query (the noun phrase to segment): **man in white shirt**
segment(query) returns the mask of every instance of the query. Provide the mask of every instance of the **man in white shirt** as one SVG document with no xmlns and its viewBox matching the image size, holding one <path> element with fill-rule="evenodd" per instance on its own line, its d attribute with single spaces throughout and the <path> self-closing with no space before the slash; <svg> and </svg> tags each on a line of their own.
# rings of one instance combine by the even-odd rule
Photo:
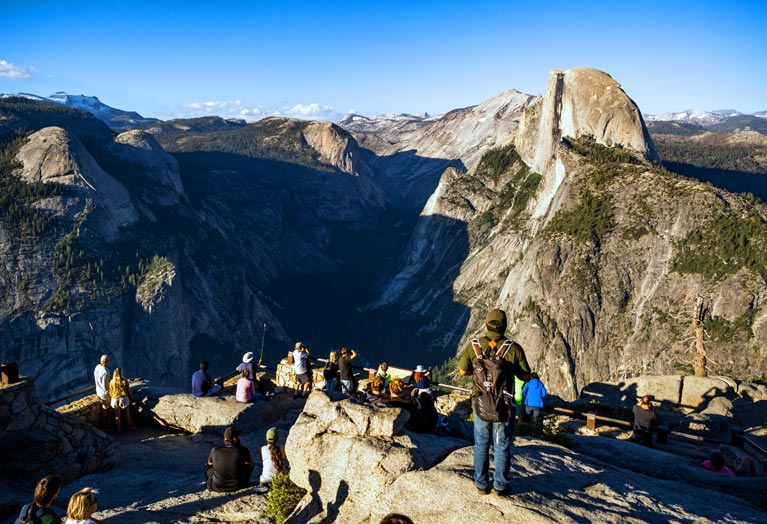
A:
<svg viewBox="0 0 767 524">
<path fill-rule="evenodd" d="M 101 402 L 102 407 L 101 418 L 101 426 L 106 427 L 111 418 L 111 398 L 108 391 L 108 386 L 110 378 L 110 371 L 107 366 L 110 360 L 108 355 L 105 354 L 100 357 L 100 363 L 94 368 L 94 377 L 96 393 Z"/>
<path fill-rule="evenodd" d="M 311 386 L 311 379 L 309 375 L 308 368 L 309 353 L 308 346 L 298 341 L 292 354 L 293 354 L 295 378 L 295 382 L 293 398 L 297 398 L 300 393 L 303 398 L 308 396 Z"/>
</svg>

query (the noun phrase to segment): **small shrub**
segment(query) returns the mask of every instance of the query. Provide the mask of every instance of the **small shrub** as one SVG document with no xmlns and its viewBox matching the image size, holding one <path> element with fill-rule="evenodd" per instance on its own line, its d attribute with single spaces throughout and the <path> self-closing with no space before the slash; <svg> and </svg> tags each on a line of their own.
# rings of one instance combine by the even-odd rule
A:
<svg viewBox="0 0 767 524">
<path fill-rule="evenodd" d="M 293 511 L 307 492 L 308 491 L 298 486 L 292 482 L 288 475 L 282 474 L 277 474 L 272 481 L 267 503 L 266 510 L 267 515 L 275 519 L 278 524 L 282 524 Z"/>
</svg>

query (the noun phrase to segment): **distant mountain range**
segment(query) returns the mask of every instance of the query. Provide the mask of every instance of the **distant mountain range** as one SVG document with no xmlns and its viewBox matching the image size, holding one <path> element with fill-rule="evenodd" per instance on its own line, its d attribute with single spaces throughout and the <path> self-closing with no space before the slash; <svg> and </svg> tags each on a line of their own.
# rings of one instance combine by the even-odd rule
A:
<svg viewBox="0 0 767 524">
<path fill-rule="evenodd" d="M 92 114 L 104 122 L 115 131 L 121 132 L 139 128 L 162 122 L 160 119 L 146 118 L 134 111 L 126 111 L 103 104 L 96 96 L 72 95 L 62 92 L 56 92 L 47 97 L 27 93 L 7 94 L 0 94 L 0 98 L 19 97 L 45 102 L 55 103 L 82 110 Z"/>
<path fill-rule="evenodd" d="M 762 111 L 751 114 L 746 114 L 730 109 L 711 111 L 707 111 L 690 109 L 685 111 L 652 115 L 643 115 L 649 130 L 655 134 L 671 134 L 689 136 L 695 135 L 706 131 L 713 132 L 729 132 L 754 131 L 767 135 L 767 111 Z"/>
<path fill-rule="evenodd" d="M 750 114 L 745 114 L 733 109 L 726 109 L 709 111 L 697 109 L 690 109 L 683 111 L 642 115 L 652 132 L 664 132 L 654 124 L 658 122 L 683 122 L 693 124 L 710 131 L 725 132 L 752 130 L 767 134 L 767 111 L 761 111 Z M 0 94 L 0 98 L 21 97 L 46 102 L 50 102 L 64 105 L 91 113 L 116 131 L 120 132 L 162 123 L 162 120 L 144 117 L 135 111 L 127 111 L 109 106 L 101 102 L 96 96 L 72 95 L 59 91 L 47 97 L 27 93 L 7 94 Z M 383 123 L 399 128 L 417 126 L 436 118 L 426 113 L 417 115 L 403 114 L 389 114 L 366 116 L 349 113 L 337 123 L 348 130 L 373 125 L 378 127 Z M 205 118 L 182 119 L 178 122 L 205 122 Z M 234 124 L 246 124 L 243 120 L 223 119 Z"/>
<path fill-rule="evenodd" d="M 668 112 L 655 115 L 649 114 L 643 115 L 646 122 L 667 121 L 686 121 L 695 122 L 704 126 L 718 124 L 723 122 L 732 117 L 749 116 L 763 118 L 767 118 L 767 111 L 761 111 L 748 115 L 735 110 L 729 109 L 710 111 L 695 109 L 684 110 L 686 111 L 674 112 Z"/>
</svg>

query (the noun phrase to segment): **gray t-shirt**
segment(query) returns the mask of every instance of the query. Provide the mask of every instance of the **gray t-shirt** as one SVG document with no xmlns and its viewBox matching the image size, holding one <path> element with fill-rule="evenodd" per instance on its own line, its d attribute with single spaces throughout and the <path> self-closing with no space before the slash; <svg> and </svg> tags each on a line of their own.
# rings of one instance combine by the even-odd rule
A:
<svg viewBox="0 0 767 524">
<path fill-rule="evenodd" d="M 293 350 L 294 366 L 294 372 L 298 375 L 303 374 L 307 372 L 307 360 L 308 356 L 306 352 L 300 349 Z"/>
<path fill-rule="evenodd" d="M 105 398 L 109 397 L 108 390 L 109 374 L 109 370 L 105 366 L 100 363 L 95 367 L 94 372 L 94 378 L 96 390 L 96 393 L 99 398 Z"/>
</svg>

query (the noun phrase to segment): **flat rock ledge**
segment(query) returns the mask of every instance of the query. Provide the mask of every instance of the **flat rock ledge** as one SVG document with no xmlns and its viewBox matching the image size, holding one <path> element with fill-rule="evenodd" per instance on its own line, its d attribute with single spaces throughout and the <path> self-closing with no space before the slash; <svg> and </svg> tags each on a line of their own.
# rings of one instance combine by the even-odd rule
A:
<svg viewBox="0 0 767 524">
<path fill-rule="evenodd" d="M 593 438 L 577 445 L 604 449 L 603 460 L 536 439 L 517 438 L 511 467 L 514 480 L 509 496 L 482 495 L 474 488 L 472 447 L 457 439 L 407 433 L 398 423 L 402 414 L 398 408 L 363 405 L 346 400 L 336 402 L 321 392 L 314 392 L 292 428 L 285 447 L 292 464 L 291 479 L 309 491 L 287 522 L 292 523 L 376 523 L 390 511 L 408 515 L 416 522 L 462 523 L 475 521 L 480 514 L 482 522 L 529 522 L 539 524 L 570 522 L 612 522 L 650 523 L 683 522 L 690 524 L 767 522 L 767 501 L 750 496 L 766 492 L 767 480 L 752 478 L 724 478 L 694 467 L 678 467 L 678 456 L 613 439 Z M 654 478 L 653 463 L 667 471 L 664 479 Z M 735 496 L 743 492 L 751 493 L 745 498 Z"/>
<path fill-rule="evenodd" d="M 181 389 L 143 386 L 134 388 L 133 394 L 138 406 L 139 415 L 149 418 L 162 425 L 192 433 L 214 433 L 222 435 L 227 427 L 233 425 L 243 432 L 252 432 L 282 418 L 284 411 L 283 399 L 287 397 L 283 395 L 275 396 L 271 402 L 257 401 L 253 403 L 238 403 L 232 395 L 198 398 Z"/>
</svg>

